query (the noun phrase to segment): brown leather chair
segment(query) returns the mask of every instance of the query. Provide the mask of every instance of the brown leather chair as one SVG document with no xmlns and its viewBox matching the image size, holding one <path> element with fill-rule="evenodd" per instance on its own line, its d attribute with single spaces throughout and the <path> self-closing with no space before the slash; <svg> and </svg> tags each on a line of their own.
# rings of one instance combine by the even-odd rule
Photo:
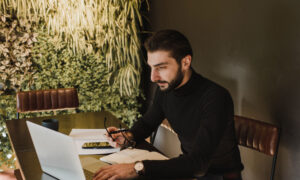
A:
<svg viewBox="0 0 300 180">
<path fill-rule="evenodd" d="M 273 160 L 270 178 L 272 180 L 274 179 L 275 168 L 279 143 L 280 133 L 280 128 L 277 126 L 264 122 L 240 116 L 236 116 L 234 117 L 235 123 L 235 127 L 237 140 L 239 145 L 249 148 L 273 157 Z M 225 178 L 224 176 L 224 179 L 231 179 L 229 178 Z"/>
<path fill-rule="evenodd" d="M 260 152 L 273 157 L 273 161 L 272 166 L 270 179 L 273 180 L 274 178 L 275 168 L 277 156 L 279 142 L 280 134 L 280 127 L 264 122 L 259 121 L 252 119 L 240 116 L 234 116 L 235 124 L 235 129 L 237 140 L 239 145 L 256 150 Z M 223 180 L 241 180 L 242 178 L 240 172 L 232 172 L 223 175 Z M 155 131 L 151 137 L 151 143 L 154 143 L 155 138 L 157 131 Z M 162 124 L 167 125 L 165 126 L 171 127 L 166 120 Z"/>
<path fill-rule="evenodd" d="M 73 109 L 78 107 L 79 105 L 77 90 L 74 88 L 65 88 L 63 89 L 53 89 L 45 90 L 29 91 L 17 92 L 16 99 L 17 97 L 17 117 L 19 120 L 19 113 L 36 112 L 47 111 L 52 110 L 56 110 Z"/>
</svg>

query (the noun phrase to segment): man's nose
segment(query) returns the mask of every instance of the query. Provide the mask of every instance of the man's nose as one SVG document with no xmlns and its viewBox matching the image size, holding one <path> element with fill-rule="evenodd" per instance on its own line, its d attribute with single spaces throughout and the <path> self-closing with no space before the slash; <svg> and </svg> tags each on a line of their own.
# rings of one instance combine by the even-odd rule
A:
<svg viewBox="0 0 300 180">
<path fill-rule="evenodd" d="M 152 70 L 151 73 L 151 80 L 152 82 L 156 82 L 156 81 L 160 80 L 160 77 L 158 73 L 154 70 Z"/>
</svg>

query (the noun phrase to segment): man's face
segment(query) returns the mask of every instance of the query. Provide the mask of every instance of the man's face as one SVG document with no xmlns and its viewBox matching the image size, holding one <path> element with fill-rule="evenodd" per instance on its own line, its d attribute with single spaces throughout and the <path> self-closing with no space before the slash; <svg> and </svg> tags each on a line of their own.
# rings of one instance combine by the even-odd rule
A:
<svg viewBox="0 0 300 180">
<path fill-rule="evenodd" d="M 181 66 L 176 62 L 176 59 L 172 58 L 167 51 L 157 51 L 153 52 L 149 52 L 147 53 L 148 57 L 148 64 L 151 68 L 151 81 L 156 83 L 160 88 L 161 91 L 169 91 L 174 89 L 178 87 L 181 83 L 183 79 L 183 74 L 181 70 Z"/>
</svg>

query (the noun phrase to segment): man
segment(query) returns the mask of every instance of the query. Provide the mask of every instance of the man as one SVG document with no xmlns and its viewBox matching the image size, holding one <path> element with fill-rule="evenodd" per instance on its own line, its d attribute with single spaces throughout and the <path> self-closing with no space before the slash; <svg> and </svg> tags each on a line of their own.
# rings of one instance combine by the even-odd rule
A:
<svg viewBox="0 0 300 180">
<path fill-rule="evenodd" d="M 185 36 L 178 32 L 173 30 L 163 30 L 156 33 L 148 39 L 145 44 L 148 58 L 148 64 L 151 69 L 151 80 L 158 85 L 160 90 L 156 92 L 152 105 L 144 117 L 138 120 L 127 134 L 127 139 L 130 139 L 138 143 L 150 135 L 161 123 L 163 119 L 167 118 L 173 129 L 178 135 L 180 141 L 183 154 L 181 156 L 167 160 L 147 160 L 130 164 L 119 164 L 101 168 L 95 175 L 95 179 L 131 179 L 140 176 L 144 176 L 150 179 L 169 178 L 200 177 L 198 179 L 222 179 L 224 174 L 237 174 L 236 179 L 240 179 L 239 174 L 243 167 L 241 163 L 240 155 L 235 138 L 233 115 L 233 105 L 231 97 L 227 90 L 220 86 L 196 73 L 191 67 L 191 63 L 193 54 L 190 44 Z M 125 139 L 121 134 L 115 134 L 111 137 L 116 138 L 115 145 L 124 143 Z M 114 131 L 118 128 L 112 127 L 108 131 Z"/>
</svg>

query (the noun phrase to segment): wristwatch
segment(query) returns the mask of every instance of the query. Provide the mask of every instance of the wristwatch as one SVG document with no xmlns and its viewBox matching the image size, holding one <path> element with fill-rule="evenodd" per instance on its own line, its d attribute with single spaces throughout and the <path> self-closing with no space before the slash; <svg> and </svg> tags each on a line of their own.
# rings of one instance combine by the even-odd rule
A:
<svg viewBox="0 0 300 180">
<path fill-rule="evenodd" d="M 137 161 L 136 163 L 135 161 L 135 165 L 134 168 L 137 174 L 140 176 L 144 175 L 144 166 L 142 161 Z"/>
</svg>

